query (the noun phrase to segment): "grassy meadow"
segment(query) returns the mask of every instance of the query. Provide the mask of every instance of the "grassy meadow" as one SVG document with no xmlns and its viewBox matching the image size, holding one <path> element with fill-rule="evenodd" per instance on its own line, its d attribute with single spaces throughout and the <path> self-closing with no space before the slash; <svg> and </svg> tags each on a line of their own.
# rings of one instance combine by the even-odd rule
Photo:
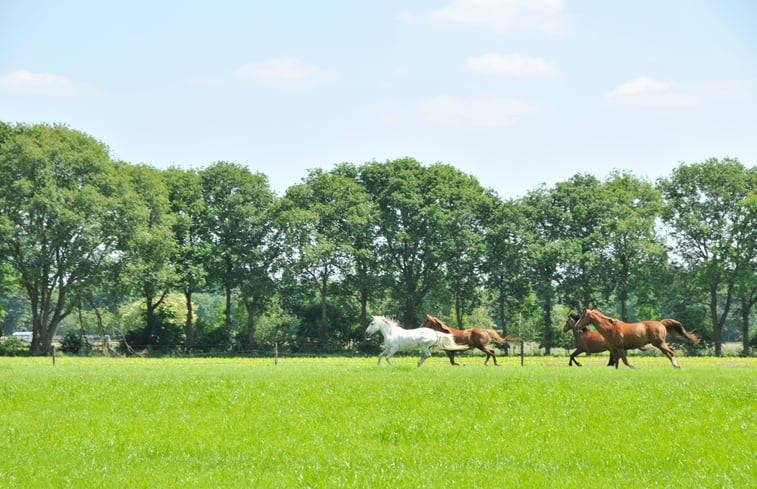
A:
<svg viewBox="0 0 757 489">
<path fill-rule="evenodd" d="M 681 357 L 678 371 L 663 357 L 633 358 L 637 370 L 605 368 L 606 357 L 582 358 L 583 368 L 567 367 L 567 358 L 528 358 L 522 368 L 517 358 L 503 358 L 499 368 L 482 366 L 482 357 L 462 357 L 466 367 L 452 367 L 437 353 L 418 369 L 415 356 L 394 358 L 392 366 L 376 366 L 376 357 L 283 359 L 275 366 L 272 359 L 145 359 L 60 357 L 54 367 L 49 358 L 0 358 L 0 480 L 5 488 L 390 488 L 509 488 L 530 487 L 588 488 L 623 487 L 738 488 L 757 487 L 757 359 Z"/>
</svg>

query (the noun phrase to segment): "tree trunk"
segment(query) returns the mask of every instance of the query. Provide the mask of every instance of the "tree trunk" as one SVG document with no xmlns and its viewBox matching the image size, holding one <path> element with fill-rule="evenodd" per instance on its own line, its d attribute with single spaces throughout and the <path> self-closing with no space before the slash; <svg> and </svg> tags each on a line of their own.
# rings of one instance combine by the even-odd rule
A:
<svg viewBox="0 0 757 489">
<path fill-rule="evenodd" d="M 361 329 L 365 329 L 368 325 L 367 316 L 367 312 L 368 292 L 364 287 L 360 292 L 360 307 L 361 305 L 360 319 Z"/>
<path fill-rule="evenodd" d="M 327 320 L 327 297 L 328 275 L 324 274 L 319 285 L 320 290 L 321 310 L 321 315 L 319 327 L 319 336 L 324 341 L 328 340 L 329 328 Z"/>
<path fill-rule="evenodd" d="M 251 348 L 254 344 L 254 338 L 256 327 L 255 317 L 257 310 L 257 303 L 254 298 L 245 298 L 244 302 L 247 313 L 247 325 L 248 329 L 247 338 L 247 346 Z"/>
<path fill-rule="evenodd" d="M 405 304 L 403 318 L 403 323 L 401 326 L 405 328 L 413 328 L 416 321 L 416 305 L 412 299 L 408 298 Z"/>
<path fill-rule="evenodd" d="M 188 353 L 191 351 L 193 338 L 192 336 L 193 330 L 192 326 L 193 324 L 192 296 L 192 289 L 185 289 L 184 293 L 185 297 L 187 312 L 187 317 L 185 325 L 185 352 Z"/>
<path fill-rule="evenodd" d="M 231 259 L 227 256 L 226 261 L 225 293 L 225 326 L 227 331 L 230 335 L 231 329 L 231 300 L 232 278 L 231 279 L 232 268 Z"/>
<path fill-rule="evenodd" d="M 552 329 L 551 322 L 552 322 L 551 315 L 552 304 L 550 295 L 548 296 L 545 301 L 544 307 L 545 325 L 544 337 L 543 341 L 545 349 L 545 356 L 549 356 L 551 353 L 552 333 Z"/>
<path fill-rule="evenodd" d="M 461 295 L 459 291 L 455 291 L 455 312 L 457 325 L 457 329 L 463 329 L 463 317 L 462 304 Z"/>
<path fill-rule="evenodd" d="M 746 297 L 741 297 L 741 319 L 742 341 L 742 356 L 748 357 L 750 353 L 749 336 L 749 320 L 750 312 L 751 308 Z"/>
<path fill-rule="evenodd" d="M 621 255 L 621 279 L 619 285 L 619 295 L 621 306 L 621 320 L 628 323 L 628 277 L 630 273 L 629 270 L 628 259 L 625 255 Z"/>
<path fill-rule="evenodd" d="M 713 328 L 713 339 L 715 346 L 715 357 L 722 357 L 722 330 L 718 315 L 717 288 L 711 285 L 710 290 L 710 309 Z"/>
<path fill-rule="evenodd" d="M 146 337 L 148 338 L 148 342 L 151 343 L 156 333 L 155 328 L 155 311 L 156 307 L 153 301 L 153 297 L 147 294 L 145 299 L 146 311 Z"/>
</svg>

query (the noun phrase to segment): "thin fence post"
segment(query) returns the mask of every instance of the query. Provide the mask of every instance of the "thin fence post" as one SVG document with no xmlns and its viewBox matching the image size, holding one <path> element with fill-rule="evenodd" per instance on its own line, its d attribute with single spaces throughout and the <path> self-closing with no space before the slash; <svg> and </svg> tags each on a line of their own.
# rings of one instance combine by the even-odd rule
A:
<svg viewBox="0 0 757 489">
<path fill-rule="evenodd" d="M 51 349 L 52 363 L 54 367 L 56 364 L 56 349 L 55 345 L 51 345 Z"/>
<path fill-rule="evenodd" d="M 277 365 L 278 365 L 278 342 L 275 342 L 274 347 L 274 354 L 275 352 L 274 360 L 274 364 Z"/>
</svg>

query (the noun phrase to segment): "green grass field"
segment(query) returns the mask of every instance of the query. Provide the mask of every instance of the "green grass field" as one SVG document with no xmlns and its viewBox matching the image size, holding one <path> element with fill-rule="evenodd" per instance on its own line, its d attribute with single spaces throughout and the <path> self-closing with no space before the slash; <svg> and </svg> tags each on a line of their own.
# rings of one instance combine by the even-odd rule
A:
<svg viewBox="0 0 757 489">
<path fill-rule="evenodd" d="M 0 358 L 0 486 L 8 488 L 440 488 L 535 488 L 678 487 L 757 488 L 757 359 L 680 358 L 682 369 L 674 370 L 665 358 L 634 358 L 637 370 L 605 368 L 606 357 L 583 358 L 583 368 L 567 368 L 567 358 L 528 358 L 522 368 L 516 358 L 503 358 L 501 367 L 482 367 L 480 357 L 465 358 L 466 367 L 452 367 L 438 354 L 416 369 L 416 357 L 393 358 L 394 366 L 375 366 L 375 358 L 282 359 L 275 367 L 271 359 L 117 359 L 61 357 L 53 367 L 49 358 Z"/>
</svg>

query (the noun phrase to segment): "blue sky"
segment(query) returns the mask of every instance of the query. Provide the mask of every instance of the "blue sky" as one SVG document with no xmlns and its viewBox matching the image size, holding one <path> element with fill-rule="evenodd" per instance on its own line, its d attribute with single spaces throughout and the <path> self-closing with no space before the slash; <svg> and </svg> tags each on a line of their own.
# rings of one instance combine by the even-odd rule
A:
<svg viewBox="0 0 757 489">
<path fill-rule="evenodd" d="M 471 174 L 505 198 L 521 196 L 545 182 L 548 186 L 582 172 L 604 178 L 615 169 L 654 181 L 680 164 L 731 156 L 752 167 L 757 159 L 757 2 L 720 0 L 592 1 L 554 0 L 282 1 L 197 1 L 5 0 L 0 3 L 0 121 L 64 123 L 108 144 L 114 158 L 164 168 L 173 166 L 201 168 L 220 160 L 240 163 L 267 175 L 278 194 L 305 177 L 309 168 L 330 168 L 338 162 L 362 163 L 411 156 L 426 164 L 444 162 Z"/>
</svg>

